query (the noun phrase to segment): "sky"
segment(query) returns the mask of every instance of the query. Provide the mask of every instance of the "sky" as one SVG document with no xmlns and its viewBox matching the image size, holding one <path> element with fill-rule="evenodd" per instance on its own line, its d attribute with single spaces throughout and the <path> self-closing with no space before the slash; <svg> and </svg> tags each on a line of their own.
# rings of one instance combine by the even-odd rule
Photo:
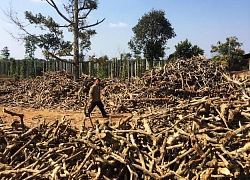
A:
<svg viewBox="0 0 250 180">
<path fill-rule="evenodd" d="M 208 58 L 212 57 L 211 51 L 211 45 L 217 45 L 217 41 L 226 42 L 226 37 L 237 37 L 239 42 L 243 43 L 242 49 L 247 53 L 250 53 L 250 0 L 161 0 L 99 0 L 98 9 L 91 12 L 88 18 L 89 25 L 105 18 L 104 22 L 92 28 L 96 30 L 97 34 L 91 39 L 91 50 L 85 53 L 86 57 L 94 55 L 97 57 L 107 55 L 109 59 L 117 57 L 119 58 L 121 53 L 131 53 L 127 43 L 134 35 L 132 28 L 137 25 L 138 21 L 144 14 L 149 13 L 152 9 L 165 11 L 165 17 L 171 24 L 177 36 L 167 41 L 167 47 L 169 48 L 166 52 L 166 57 L 175 51 L 175 45 L 186 39 L 193 45 L 197 45 L 204 50 L 204 56 Z M 0 7 L 0 50 L 7 46 L 10 51 L 10 56 L 16 59 L 23 59 L 25 55 L 24 43 L 15 40 L 8 32 L 17 35 L 19 32 L 15 26 L 9 22 L 8 18 L 4 15 L 4 11 L 9 11 L 10 5 L 17 13 L 19 19 L 25 22 L 24 15 L 24 11 L 30 11 L 34 14 L 40 13 L 46 16 L 51 16 L 64 24 L 51 6 L 40 0 L 1 0 Z M 60 9 L 63 3 L 67 2 L 67 0 L 55 0 Z M 38 58 L 44 58 L 40 50 L 36 50 L 35 56 Z M 72 41 L 74 37 L 68 34 L 65 37 Z M 39 31 L 34 28 L 29 28 L 34 33 Z"/>
</svg>

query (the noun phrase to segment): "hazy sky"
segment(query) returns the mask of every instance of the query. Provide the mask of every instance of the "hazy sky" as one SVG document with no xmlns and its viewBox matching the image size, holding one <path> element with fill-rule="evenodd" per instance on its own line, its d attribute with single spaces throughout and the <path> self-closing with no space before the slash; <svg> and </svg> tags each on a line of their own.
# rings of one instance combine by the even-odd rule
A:
<svg viewBox="0 0 250 180">
<path fill-rule="evenodd" d="M 92 39 L 91 51 L 85 53 L 88 55 L 95 55 L 99 57 L 107 54 L 109 58 L 118 57 L 122 53 L 129 53 L 130 51 L 127 44 L 133 35 L 132 28 L 137 24 L 139 19 L 146 13 L 150 12 L 152 9 L 165 11 L 165 16 L 171 23 L 177 36 L 175 38 L 168 40 L 167 45 L 170 49 L 165 52 L 167 56 L 175 51 L 175 45 L 187 38 L 193 45 L 197 45 L 205 51 L 205 57 L 211 57 L 211 45 L 216 45 L 218 41 L 225 42 L 227 37 L 237 36 L 239 42 L 243 43 L 242 49 L 248 54 L 250 51 L 250 0 L 162 0 L 99 0 L 99 5 L 98 10 L 93 11 L 90 15 L 88 21 L 90 23 L 94 23 L 98 20 L 105 18 L 104 22 L 93 28 L 98 32 Z M 46 3 L 39 0 L 1 0 L 0 6 L 3 11 L 8 11 L 11 2 L 14 9 L 18 14 L 18 18 L 24 21 L 24 11 L 30 11 L 34 14 L 41 13 L 47 16 L 51 16 L 60 19 L 55 13 L 53 8 Z M 0 10 L 0 51 L 6 46 L 9 48 L 11 57 L 18 59 L 24 58 L 25 51 L 24 44 L 13 39 L 6 31 L 10 31 L 17 35 L 17 28 L 8 22 L 6 16 Z M 38 49 L 35 56 L 42 59 L 43 57 Z M 59 4 L 67 2 L 67 0 L 55 0 Z M 72 36 L 66 36 L 69 40 L 73 40 Z M 35 28 L 33 32 L 37 31 Z"/>
</svg>

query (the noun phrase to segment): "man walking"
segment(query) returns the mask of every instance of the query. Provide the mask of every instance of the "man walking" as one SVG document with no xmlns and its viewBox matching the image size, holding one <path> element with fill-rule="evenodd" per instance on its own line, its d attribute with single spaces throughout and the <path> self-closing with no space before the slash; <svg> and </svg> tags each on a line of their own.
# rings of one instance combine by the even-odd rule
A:
<svg viewBox="0 0 250 180">
<path fill-rule="evenodd" d="M 96 105 L 97 107 L 98 105 L 98 109 L 99 108 L 101 112 L 103 117 L 108 118 L 108 116 L 105 111 L 104 108 L 104 106 L 101 100 L 101 93 L 100 80 L 98 77 L 95 81 L 95 82 L 91 87 L 89 93 L 90 99 L 90 103 L 91 103 L 88 109 L 88 112 L 86 113 L 86 117 L 90 117 L 91 112 L 92 112 Z"/>
</svg>

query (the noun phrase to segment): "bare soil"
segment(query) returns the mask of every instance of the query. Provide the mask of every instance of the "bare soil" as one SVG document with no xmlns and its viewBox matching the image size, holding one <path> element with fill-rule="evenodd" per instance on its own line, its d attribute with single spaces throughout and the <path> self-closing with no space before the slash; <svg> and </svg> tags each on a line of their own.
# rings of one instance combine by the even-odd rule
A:
<svg viewBox="0 0 250 180">
<path fill-rule="evenodd" d="M 29 127 L 31 128 L 44 121 L 47 123 L 52 123 L 63 118 L 70 119 L 72 127 L 75 127 L 79 129 L 83 126 L 85 119 L 85 125 L 86 127 L 91 126 L 90 119 L 85 117 L 84 113 L 81 111 L 68 111 L 62 110 L 40 109 L 24 108 L 20 107 L 13 107 L 5 106 L 0 104 L 0 120 L 4 121 L 7 125 L 9 125 L 15 120 L 20 120 L 19 117 L 15 116 L 14 117 L 10 115 L 3 112 L 3 108 L 16 113 L 23 114 L 24 116 L 24 124 Z M 129 113 L 121 114 L 107 114 L 109 115 L 109 119 L 105 118 L 103 118 L 98 108 L 95 108 L 91 115 L 92 122 L 94 123 L 98 120 L 100 122 L 106 121 L 108 120 L 114 123 L 117 123 L 131 115 Z"/>
</svg>

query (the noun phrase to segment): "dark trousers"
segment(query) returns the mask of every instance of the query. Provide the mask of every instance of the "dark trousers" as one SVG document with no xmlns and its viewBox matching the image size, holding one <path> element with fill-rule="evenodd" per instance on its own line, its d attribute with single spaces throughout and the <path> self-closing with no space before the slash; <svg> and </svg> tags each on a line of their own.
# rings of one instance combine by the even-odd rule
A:
<svg viewBox="0 0 250 180">
<path fill-rule="evenodd" d="M 100 110 L 102 114 L 102 116 L 106 116 L 106 113 L 104 109 L 104 105 L 103 105 L 102 101 L 98 101 L 96 102 L 91 102 L 91 103 L 88 110 L 88 114 L 90 115 L 90 114 L 93 110 L 95 107 L 95 106 L 99 106 L 98 107 Z"/>
</svg>

